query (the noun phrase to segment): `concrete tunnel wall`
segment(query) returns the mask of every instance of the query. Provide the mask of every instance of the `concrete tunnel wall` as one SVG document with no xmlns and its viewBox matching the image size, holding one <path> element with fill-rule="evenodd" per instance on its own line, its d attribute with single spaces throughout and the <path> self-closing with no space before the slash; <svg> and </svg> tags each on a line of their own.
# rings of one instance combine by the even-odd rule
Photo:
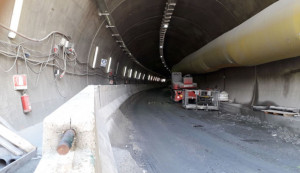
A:
<svg viewBox="0 0 300 173">
<path fill-rule="evenodd" d="M 111 68 L 114 73 L 118 62 L 119 62 L 119 68 L 117 76 L 117 83 L 125 83 L 122 75 L 124 65 L 135 70 L 143 71 L 129 60 L 122 51 L 111 35 L 110 30 L 105 27 L 104 17 L 99 17 L 97 4 L 95 0 L 66 0 L 62 1 L 58 0 L 47 0 L 39 1 L 34 0 L 30 1 L 24 1 L 18 31 L 31 38 L 39 39 L 44 37 L 52 31 L 59 31 L 72 38 L 71 42 L 75 44 L 75 49 L 78 55 L 79 62 L 87 63 L 90 47 L 91 49 L 90 59 L 94 54 L 95 47 L 99 45 L 99 52 L 97 66 L 100 66 L 100 59 L 112 57 L 112 63 Z M 3 72 L 14 64 L 14 58 L 10 58 L 0 55 L 0 64 L 2 68 L 0 71 L 0 78 L 2 82 L 0 86 L 0 116 L 18 130 L 42 121 L 42 119 L 54 110 L 59 106 L 88 85 L 109 84 L 108 75 L 105 68 L 94 70 L 89 69 L 90 73 L 97 73 L 97 76 L 91 75 L 84 75 L 82 76 L 67 74 L 62 79 L 55 81 L 54 74 L 54 68 L 50 66 L 46 67 L 40 74 L 40 76 L 27 69 L 23 60 L 18 60 L 13 68 L 8 72 Z M 21 92 L 13 90 L 12 76 L 16 74 L 27 74 L 28 78 L 28 93 L 32 107 L 32 112 L 27 114 L 23 113 L 21 102 Z M 15 44 L 26 41 L 23 45 L 28 48 L 48 54 L 51 48 L 50 40 L 46 40 L 40 43 L 29 41 L 18 36 L 14 39 L 10 40 L 7 36 L 9 32 L 0 27 L 0 37 L 1 41 Z M 8 0 L 4 0 L 0 2 L 0 23 L 9 27 L 14 3 L 14 1 Z M 73 64 L 69 64 L 67 70 L 73 72 L 83 74 L 87 71 L 87 64 L 77 64 L 74 69 Z M 1 42 L 1 49 L 7 50 L 7 44 Z M 39 71 L 40 66 L 32 66 L 34 71 Z M 54 42 L 58 43 L 60 38 L 56 38 Z M 137 82 L 133 80 L 128 83 L 134 83 Z M 30 51 L 32 55 L 37 52 Z M 100 31 L 95 35 L 100 26 Z M 94 35 L 96 40 L 93 41 Z"/>
<path fill-rule="evenodd" d="M 96 0 L 68 0 L 64 1 L 54 0 L 47 0 L 39 1 L 34 0 L 30 1 L 24 1 L 18 32 L 32 38 L 42 38 L 52 31 L 59 31 L 71 37 L 78 55 L 78 60 L 87 64 L 90 47 L 91 51 L 90 57 L 92 58 L 95 46 L 99 46 L 98 66 L 101 58 L 105 58 L 112 57 L 112 70 L 115 72 L 118 61 L 119 65 L 117 83 L 124 83 L 122 76 L 122 72 L 125 65 L 129 68 L 141 71 L 122 51 L 111 35 L 111 31 L 105 27 L 104 17 L 98 17 L 98 8 Z M 0 78 L 3 82 L 0 86 L 0 116 L 18 130 L 42 121 L 42 119 L 54 110 L 59 106 L 88 85 L 108 84 L 108 75 L 104 69 L 98 69 L 92 73 L 96 72 L 99 76 L 79 76 L 66 74 L 63 79 L 54 82 L 53 67 L 46 67 L 39 76 L 31 71 L 27 72 L 24 61 L 18 60 L 15 67 L 7 74 L 3 69 L 8 70 L 14 63 L 14 59 L 0 55 L 0 64 L 2 68 L 0 71 Z M 263 65 L 257 67 L 258 86 L 257 95 L 255 104 L 260 104 L 271 103 L 277 105 L 299 107 L 298 86 L 299 83 L 297 66 L 300 60 L 297 58 Z M 254 67 L 240 67 L 238 68 L 230 68 L 216 72 L 199 76 L 195 79 L 203 89 L 206 87 L 223 89 L 223 76 L 224 70 L 226 75 L 226 86 L 225 90 L 229 92 L 230 98 L 238 103 L 245 104 L 251 104 L 255 85 L 255 78 Z M 28 114 L 23 113 L 20 97 L 21 93 L 13 90 L 12 76 L 17 73 L 22 74 L 24 73 L 28 75 L 28 92 L 32 106 L 32 112 Z M 10 43 L 18 43 L 27 41 L 24 45 L 28 48 L 49 54 L 50 47 L 49 40 L 39 43 L 32 42 L 17 36 L 16 39 L 11 40 L 7 37 L 8 31 L 0 27 L 0 39 L 5 42 Z M 14 1 L 8 0 L 2 0 L 0 3 L 0 23 L 9 27 L 13 8 Z M 112 13 L 116 10 L 121 1 L 116 0 L 112 1 L 106 1 L 108 7 Z M 85 73 L 87 68 L 86 64 L 82 65 L 78 64 L 74 72 Z M 125 23 L 123 19 L 118 19 L 121 15 L 114 14 L 115 20 L 121 20 Z M 7 48 L 5 44 L 1 42 L 0 48 Z M 74 70 L 72 64 L 67 68 L 73 72 Z M 93 43 L 93 39 L 100 26 L 100 29 Z M 188 34 L 194 37 L 196 33 L 190 32 Z M 32 67 L 35 71 L 39 71 L 39 67 Z M 149 61 L 149 57 L 142 60 Z M 128 83 L 134 83 L 137 82 L 133 80 Z M 249 18 L 244 16 L 243 20 Z M 261 5 L 262 9 L 266 5 Z M 55 41 L 59 43 L 59 38 Z M 270 0 L 268 4 L 274 1 Z M 39 79 L 36 85 L 37 77 Z M 251 1 L 247 3 L 255 3 Z M 137 50 L 139 46 L 135 46 Z"/>
<path fill-rule="evenodd" d="M 215 72 L 197 76 L 195 77 L 195 81 L 199 84 L 200 88 L 216 88 L 220 90 L 226 90 L 229 94 L 229 98 L 235 102 L 241 104 L 248 106 L 252 105 L 274 105 L 300 108 L 300 75 L 299 71 L 300 63 L 300 57 L 284 60 L 283 60 L 254 67 L 246 67 L 228 68 Z M 257 86 L 256 83 L 256 76 L 257 78 Z"/>
</svg>

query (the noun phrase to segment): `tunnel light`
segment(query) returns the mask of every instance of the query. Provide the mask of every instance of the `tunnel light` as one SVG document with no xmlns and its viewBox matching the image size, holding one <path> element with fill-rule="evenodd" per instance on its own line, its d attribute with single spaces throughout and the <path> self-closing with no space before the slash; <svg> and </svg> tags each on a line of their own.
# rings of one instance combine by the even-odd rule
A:
<svg viewBox="0 0 300 173">
<path fill-rule="evenodd" d="M 10 27 L 11 30 L 16 31 L 14 32 L 9 32 L 8 37 L 13 39 L 14 38 L 16 37 L 16 33 L 15 32 L 17 32 L 20 19 L 23 3 L 23 0 L 15 0 L 15 1 L 12 17 Z"/>
<path fill-rule="evenodd" d="M 128 77 L 131 78 L 132 76 L 132 70 L 131 68 L 128 72 Z"/>
<path fill-rule="evenodd" d="M 160 46 L 160 48 L 163 48 L 163 46 Z"/>
<path fill-rule="evenodd" d="M 145 75 L 144 73 L 142 79 L 145 80 L 146 73 Z"/>
<path fill-rule="evenodd" d="M 111 14 L 107 13 L 104 13 L 98 12 L 98 15 L 101 16 L 107 16 Z"/>
<path fill-rule="evenodd" d="M 142 79 L 141 78 L 141 71 L 138 76 L 138 80 Z"/>
<path fill-rule="evenodd" d="M 164 28 L 168 28 L 168 24 L 164 24 L 163 26 Z"/>
<path fill-rule="evenodd" d="M 124 67 L 123 76 L 125 77 L 126 76 L 127 66 Z"/>
<path fill-rule="evenodd" d="M 134 76 L 135 80 L 137 77 L 137 73 L 139 72 L 135 71 Z"/>
<path fill-rule="evenodd" d="M 109 73 L 111 65 L 112 58 L 110 56 L 108 64 L 107 73 Z"/>
<path fill-rule="evenodd" d="M 92 67 L 93 68 L 97 67 L 96 66 L 96 64 L 98 56 L 98 48 L 99 50 L 98 46 L 96 46 L 95 51 L 93 62 Z"/>
<path fill-rule="evenodd" d="M 106 28 L 114 28 L 116 26 L 110 25 L 106 25 Z"/>
</svg>

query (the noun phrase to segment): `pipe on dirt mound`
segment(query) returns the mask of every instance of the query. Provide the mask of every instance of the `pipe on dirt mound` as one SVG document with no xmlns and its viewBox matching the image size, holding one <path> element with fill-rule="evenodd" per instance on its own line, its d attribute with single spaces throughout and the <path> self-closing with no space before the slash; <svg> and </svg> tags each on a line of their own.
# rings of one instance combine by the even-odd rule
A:
<svg viewBox="0 0 300 173">
<path fill-rule="evenodd" d="M 179 71 L 185 73 L 190 73 L 194 74 L 212 72 L 226 67 L 245 66 L 252 66 L 289 58 L 300 56 L 300 0 L 280 0 L 273 4 L 248 20 L 237 27 L 219 37 L 197 51 L 189 55 L 173 67 L 172 71 Z"/>
<path fill-rule="evenodd" d="M 75 137 L 75 130 L 71 129 L 70 129 L 66 131 L 65 131 L 59 143 L 57 148 L 57 152 L 61 155 L 65 155 L 69 152 L 72 147 L 73 142 Z"/>
</svg>

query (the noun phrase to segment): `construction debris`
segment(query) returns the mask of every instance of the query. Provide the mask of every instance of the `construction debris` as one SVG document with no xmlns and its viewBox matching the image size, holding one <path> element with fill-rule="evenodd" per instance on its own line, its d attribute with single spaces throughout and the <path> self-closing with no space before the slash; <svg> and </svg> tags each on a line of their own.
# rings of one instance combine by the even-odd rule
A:
<svg viewBox="0 0 300 173">
<path fill-rule="evenodd" d="M 280 115 L 278 116 L 290 117 L 299 116 L 299 113 L 288 112 L 273 110 L 261 110 L 267 114 Z"/>
<path fill-rule="evenodd" d="M 29 161 L 32 158 L 36 155 L 36 147 L 9 129 L 4 126 L 4 125 L 0 124 L 0 145 L 4 148 L 0 148 L 0 160 L 2 164 L 0 168 L 0 173 L 12 173 L 19 168 Z"/>
</svg>

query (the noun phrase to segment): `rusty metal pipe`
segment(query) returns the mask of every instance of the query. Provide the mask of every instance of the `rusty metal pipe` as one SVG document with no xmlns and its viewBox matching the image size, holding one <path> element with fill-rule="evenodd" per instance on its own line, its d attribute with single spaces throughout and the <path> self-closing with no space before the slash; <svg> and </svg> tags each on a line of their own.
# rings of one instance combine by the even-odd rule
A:
<svg viewBox="0 0 300 173">
<path fill-rule="evenodd" d="M 57 150 L 58 154 L 62 155 L 66 155 L 72 147 L 72 146 L 75 136 L 76 133 L 75 132 L 73 129 L 72 129 L 65 131 L 65 132 L 62 137 L 58 145 Z"/>
</svg>

